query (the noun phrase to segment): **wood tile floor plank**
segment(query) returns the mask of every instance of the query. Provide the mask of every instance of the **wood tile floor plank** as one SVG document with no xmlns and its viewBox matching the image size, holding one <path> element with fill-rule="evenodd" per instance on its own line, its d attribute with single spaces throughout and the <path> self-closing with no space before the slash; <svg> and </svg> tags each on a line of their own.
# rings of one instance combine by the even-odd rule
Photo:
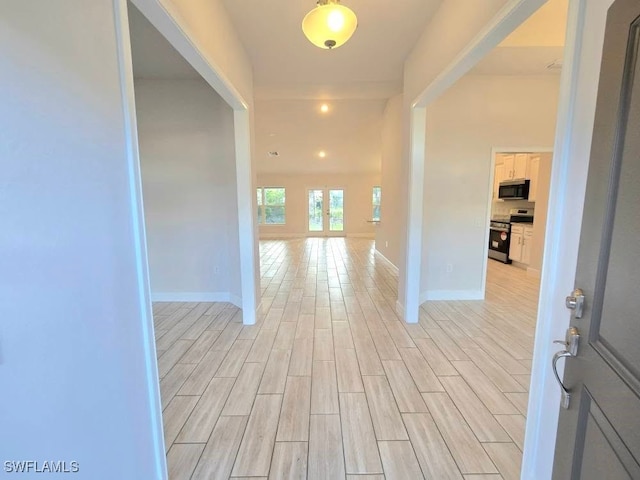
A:
<svg viewBox="0 0 640 480">
<path fill-rule="evenodd" d="M 339 415 L 311 415 L 310 422 L 309 442 L 308 475 L 309 480 L 339 479 L 345 477 L 345 471 L 342 435 Z"/>
<path fill-rule="evenodd" d="M 408 438 L 400 413 L 390 386 L 386 377 L 382 376 L 365 376 L 363 379 L 372 422 L 378 440 L 407 440 Z"/>
<path fill-rule="evenodd" d="M 346 471 L 351 474 L 383 473 L 381 461 L 378 450 L 373 426 L 370 415 L 366 397 L 364 393 L 340 393 L 340 412 Z"/>
<path fill-rule="evenodd" d="M 417 479 L 423 478 L 421 470 L 410 442 L 408 441 L 379 441 L 378 444 L 385 474 L 384 476 L 386 480 L 394 480 Z"/>
<path fill-rule="evenodd" d="M 232 474 L 234 476 L 267 476 L 270 468 L 281 405 L 282 395 L 257 395 L 254 406 L 249 419 L 243 439 L 237 454 Z"/>
<path fill-rule="evenodd" d="M 168 473 L 170 480 L 190 480 L 193 472 L 204 449 L 205 444 L 174 444 L 167 454 Z"/>
<path fill-rule="evenodd" d="M 449 397 L 442 393 L 426 393 L 422 395 L 443 437 L 462 473 L 498 473 L 493 463 Z"/>
<path fill-rule="evenodd" d="M 276 442 L 273 454 L 269 478 L 275 480 L 306 480 L 307 476 L 307 470 L 308 446 L 307 442 Z"/>
<path fill-rule="evenodd" d="M 239 446 L 242 440 L 246 425 L 249 417 L 238 416 L 220 417 L 220 418 L 205 448 L 193 474 L 192 480 L 207 480 L 221 478 L 228 478 L 231 473 Z"/>
</svg>

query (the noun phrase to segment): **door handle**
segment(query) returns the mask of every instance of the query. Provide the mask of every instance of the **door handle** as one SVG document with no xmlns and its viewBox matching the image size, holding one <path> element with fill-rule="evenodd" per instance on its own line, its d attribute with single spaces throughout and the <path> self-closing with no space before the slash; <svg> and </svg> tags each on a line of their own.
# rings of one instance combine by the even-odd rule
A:
<svg viewBox="0 0 640 480">
<path fill-rule="evenodd" d="M 571 353 L 567 351 L 559 351 L 554 354 L 552 361 L 552 369 L 555 377 L 562 391 L 561 396 L 561 405 L 563 409 L 568 409 L 570 405 L 571 395 L 570 390 L 566 388 L 559 376 L 557 369 L 557 363 L 560 358 L 572 357 Z"/>
<path fill-rule="evenodd" d="M 578 352 L 580 335 L 578 329 L 573 326 L 567 329 L 565 340 L 555 340 L 553 343 L 561 344 L 565 346 L 565 349 L 555 353 L 552 359 L 552 369 L 555 377 L 561 389 L 561 406 L 565 409 L 569 409 L 571 397 L 571 392 L 564 384 L 560 378 L 557 369 L 557 363 L 560 358 L 568 358 L 577 356 Z"/>
</svg>

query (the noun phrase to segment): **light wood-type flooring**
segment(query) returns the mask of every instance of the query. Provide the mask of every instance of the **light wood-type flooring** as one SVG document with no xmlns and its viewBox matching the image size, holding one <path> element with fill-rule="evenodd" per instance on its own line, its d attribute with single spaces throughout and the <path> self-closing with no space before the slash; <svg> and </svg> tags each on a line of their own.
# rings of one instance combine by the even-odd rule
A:
<svg viewBox="0 0 640 480">
<path fill-rule="evenodd" d="M 423 304 L 419 324 L 407 325 L 396 315 L 397 275 L 375 252 L 371 239 L 311 239 L 260 242 L 262 313 L 256 326 L 242 326 L 242 311 L 227 303 L 155 303 L 154 310 L 165 438 L 170 479 L 284 478 L 291 479 L 353 480 L 396 479 L 519 480 L 539 283 L 521 270 L 489 260 L 486 301 L 436 301 Z"/>
</svg>

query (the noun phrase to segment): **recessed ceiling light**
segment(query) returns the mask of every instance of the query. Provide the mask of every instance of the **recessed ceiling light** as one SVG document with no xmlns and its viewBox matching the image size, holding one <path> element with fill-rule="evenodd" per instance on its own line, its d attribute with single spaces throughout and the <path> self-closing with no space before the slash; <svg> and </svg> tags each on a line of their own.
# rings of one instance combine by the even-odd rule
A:
<svg viewBox="0 0 640 480">
<path fill-rule="evenodd" d="M 320 158 L 325 158 L 326 156 L 326 152 L 324 151 L 320 151 L 318 155 L 319 155 Z"/>
<path fill-rule="evenodd" d="M 321 112 L 326 113 L 329 111 L 329 106 L 326 104 L 322 104 L 320 108 Z"/>
</svg>

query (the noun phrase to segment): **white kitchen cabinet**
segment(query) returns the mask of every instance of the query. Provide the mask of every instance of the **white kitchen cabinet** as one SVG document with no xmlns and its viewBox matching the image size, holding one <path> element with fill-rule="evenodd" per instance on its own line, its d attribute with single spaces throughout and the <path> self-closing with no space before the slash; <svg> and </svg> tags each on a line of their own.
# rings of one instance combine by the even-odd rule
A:
<svg viewBox="0 0 640 480">
<path fill-rule="evenodd" d="M 532 156 L 527 153 L 517 153 L 513 154 L 503 154 L 499 157 L 501 162 L 504 166 L 504 175 L 503 180 L 526 179 L 530 179 L 530 164 Z M 496 168 L 498 164 L 498 159 L 496 162 Z"/>
<path fill-rule="evenodd" d="M 529 154 L 523 153 L 518 153 L 514 155 L 514 161 L 512 175 L 511 179 L 522 179 L 529 178 L 528 174 L 529 174 L 528 168 L 529 166 Z"/>
<path fill-rule="evenodd" d="M 532 155 L 530 160 L 529 175 L 530 183 L 530 187 L 528 199 L 529 202 L 535 202 L 537 198 L 537 193 L 539 181 L 538 182 L 539 175 L 540 159 L 540 155 Z"/>
<path fill-rule="evenodd" d="M 528 265 L 531 263 L 531 256 L 533 233 L 533 226 L 527 226 L 524 230 L 522 245 L 521 263 Z"/>
<path fill-rule="evenodd" d="M 513 261 L 526 265 L 530 264 L 531 258 L 531 250 L 533 234 L 533 225 L 512 224 L 511 229 L 511 235 L 509 253 L 509 258 Z"/>
<path fill-rule="evenodd" d="M 511 229 L 511 234 L 509 252 L 509 257 L 512 261 L 521 262 L 522 254 L 522 247 L 524 235 L 524 228 L 522 225 L 518 225 L 512 224 Z"/>
<path fill-rule="evenodd" d="M 504 163 L 496 163 L 494 177 L 494 187 L 493 196 L 494 200 L 499 200 L 499 184 L 506 179 L 505 167 Z"/>
<path fill-rule="evenodd" d="M 503 180 L 509 180 L 513 179 L 514 170 L 515 162 L 515 154 L 503 154 L 502 156 L 505 174 L 504 175 Z"/>
</svg>

